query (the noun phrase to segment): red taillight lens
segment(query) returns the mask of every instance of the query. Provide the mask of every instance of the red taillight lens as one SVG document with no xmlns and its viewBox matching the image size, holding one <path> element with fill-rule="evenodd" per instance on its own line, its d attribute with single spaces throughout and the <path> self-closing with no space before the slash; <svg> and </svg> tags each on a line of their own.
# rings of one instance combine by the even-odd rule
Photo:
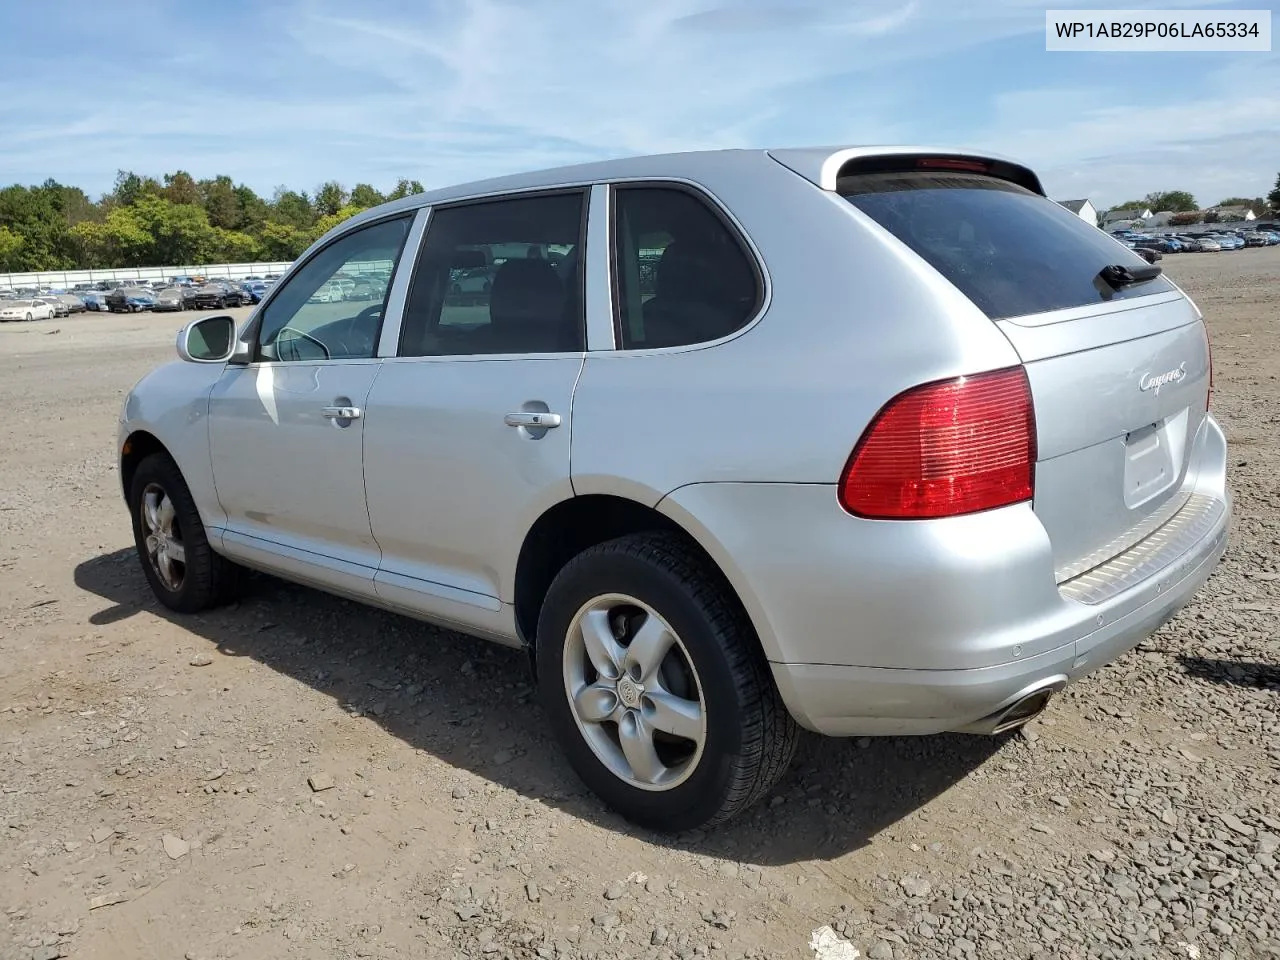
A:
<svg viewBox="0 0 1280 960">
<path fill-rule="evenodd" d="M 839 500 L 844 509 L 857 516 L 878 519 L 920 519 L 946 517 L 981 511 L 1029 500 L 1033 496 L 1036 443 L 1033 402 L 1025 369 L 1019 367 L 923 385 L 900 394 L 881 410 L 856 445 L 839 482 Z"/>
<path fill-rule="evenodd" d="M 989 164 L 983 161 L 952 158 L 922 158 L 917 161 L 917 167 L 921 169 L 939 169 L 983 173 L 988 172 L 990 168 Z"/>
</svg>

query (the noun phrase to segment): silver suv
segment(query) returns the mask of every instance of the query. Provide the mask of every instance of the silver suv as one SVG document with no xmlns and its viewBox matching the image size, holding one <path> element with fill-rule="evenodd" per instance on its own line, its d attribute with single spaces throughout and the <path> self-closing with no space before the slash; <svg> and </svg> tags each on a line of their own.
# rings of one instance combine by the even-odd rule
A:
<svg viewBox="0 0 1280 960">
<path fill-rule="evenodd" d="M 1027 722 L 1067 683 L 1119 656 L 1170 618 L 1208 577 L 1226 547 L 1225 436 L 1210 416 L 1210 347 L 1199 310 L 1157 267 L 1046 198 L 1034 172 L 1008 159 L 936 150 L 851 148 L 708 152 L 620 160 L 492 180 L 405 198 L 358 215 L 327 234 L 296 262 L 238 331 L 230 317 L 203 317 L 178 336 L 179 362 L 152 371 L 128 395 L 119 426 L 119 468 L 145 576 L 165 606 L 192 613 L 228 597 L 241 567 L 254 568 L 529 651 L 549 722 L 581 779 L 630 820 L 671 831 L 727 820 L 768 792 L 791 760 L 800 727 L 831 736 L 1001 732 Z M 334 276 L 386 273 L 390 281 L 377 302 L 316 298 Z M 491 277 L 486 290 L 458 283 L 462 273 Z"/>
</svg>

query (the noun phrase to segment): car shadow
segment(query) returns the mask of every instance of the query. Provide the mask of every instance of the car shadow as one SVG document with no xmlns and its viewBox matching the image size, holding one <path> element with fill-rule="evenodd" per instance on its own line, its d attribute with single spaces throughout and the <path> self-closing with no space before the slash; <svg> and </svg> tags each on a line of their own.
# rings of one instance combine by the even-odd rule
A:
<svg viewBox="0 0 1280 960">
<path fill-rule="evenodd" d="M 110 603 L 88 619 L 96 626 L 115 624 L 145 612 L 157 615 L 208 641 L 224 656 L 249 657 L 334 699 L 348 712 L 360 713 L 412 747 L 430 753 L 457 768 L 607 828 L 656 844 L 762 866 L 835 858 L 869 844 L 870 840 L 960 781 L 1020 734 L 991 737 L 956 735 L 902 738 L 832 739 L 806 735 L 790 772 L 767 798 L 741 818 L 715 829 L 670 836 L 636 828 L 602 805 L 576 778 L 546 729 L 531 681 L 526 654 L 263 575 L 250 575 L 240 601 L 193 617 L 174 614 L 154 599 L 131 548 L 84 560 L 73 571 L 76 586 Z"/>
<path fill-rule="evenodd" d="M 1254 688 L 1268 688 L 1280 690 L 1280 665 L 1256 662 L 1215 659 L 1189 655 L 1179 655 L 1178 660 L 1189 676 L 1218 684 Z"/>
</svg>

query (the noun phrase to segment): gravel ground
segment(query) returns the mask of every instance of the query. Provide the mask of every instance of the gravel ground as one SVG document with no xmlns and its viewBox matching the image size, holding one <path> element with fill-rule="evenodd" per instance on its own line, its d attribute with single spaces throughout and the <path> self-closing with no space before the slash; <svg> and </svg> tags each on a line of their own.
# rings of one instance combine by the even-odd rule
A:
<svg viewBox="0 0 1280 960">
<path fill-rule="evenodd" d="M 153 603 L 136 562 L 113 465 L 114 420 L 123 392 L 147 369 L 171 355 L 175 316 L 81 317 L 0 329 L 0 556 L 0 958 L 579 958 L 807 957 L 870 958 L 1280 958 L 1280 728 L 1276 639 L 1280 608 L 1280 249 L 1166 257 L 1163 263 L 1209 316 L 1217 370 L 1214 408 L 1231 440 L 1230 479 L 1237 509 L 1229 558 L 1188 608 L 1135 651 L 1071 689 L 1026 730 L 1001 738 L 808 740 L 789 778 L 744 820 L 709 834 L 662 837 L 632 830 L 584 793 L 546 735 L 518 654 L 263 577 L 233 608 L 194 618 L 173 618 Z"/>
</svg>

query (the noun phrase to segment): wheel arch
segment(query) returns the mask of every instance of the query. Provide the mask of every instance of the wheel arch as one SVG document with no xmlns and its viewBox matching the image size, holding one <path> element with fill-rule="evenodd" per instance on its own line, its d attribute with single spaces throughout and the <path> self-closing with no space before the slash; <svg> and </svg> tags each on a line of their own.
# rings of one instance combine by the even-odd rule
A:
<svg viewBox="0 0 1280 960">
<path fill-rule="evenodd" d="M 140 463 L 149 456 L 155 453 L 164 453 L 172 457 L 165 445 L 152 433 L 144 429 L 136 429 L 129 434 L 121 446 L 119 461 L 119 469 L 123 495 L 127 502 L 129 498 L 134 476 Z"/>
<path fill-rule="evenodd" d="M 733 602 L 741 606 L 755 629 L 756 641 L 768 658 L 770 646 L 764 642 L 758 617 L 759 607 L 738 573 L 716 557 L 728 558 L 717 542 L 703 542 L 708 532 L 683 510 L 664 510 L 668 503 L 664 498 L 656 507 L 614 494 L 590 493 L 559 501 L 541 514 L 528 531 L 519 551 L 514 581 L 514 617 L 518 637 L 536 662 L 537 622 L 545 595 L 556 575 L 574 556 L 599 543 L 646 531 L 674 533 L 690 544 L 724 585 Z"/>
</svg>

